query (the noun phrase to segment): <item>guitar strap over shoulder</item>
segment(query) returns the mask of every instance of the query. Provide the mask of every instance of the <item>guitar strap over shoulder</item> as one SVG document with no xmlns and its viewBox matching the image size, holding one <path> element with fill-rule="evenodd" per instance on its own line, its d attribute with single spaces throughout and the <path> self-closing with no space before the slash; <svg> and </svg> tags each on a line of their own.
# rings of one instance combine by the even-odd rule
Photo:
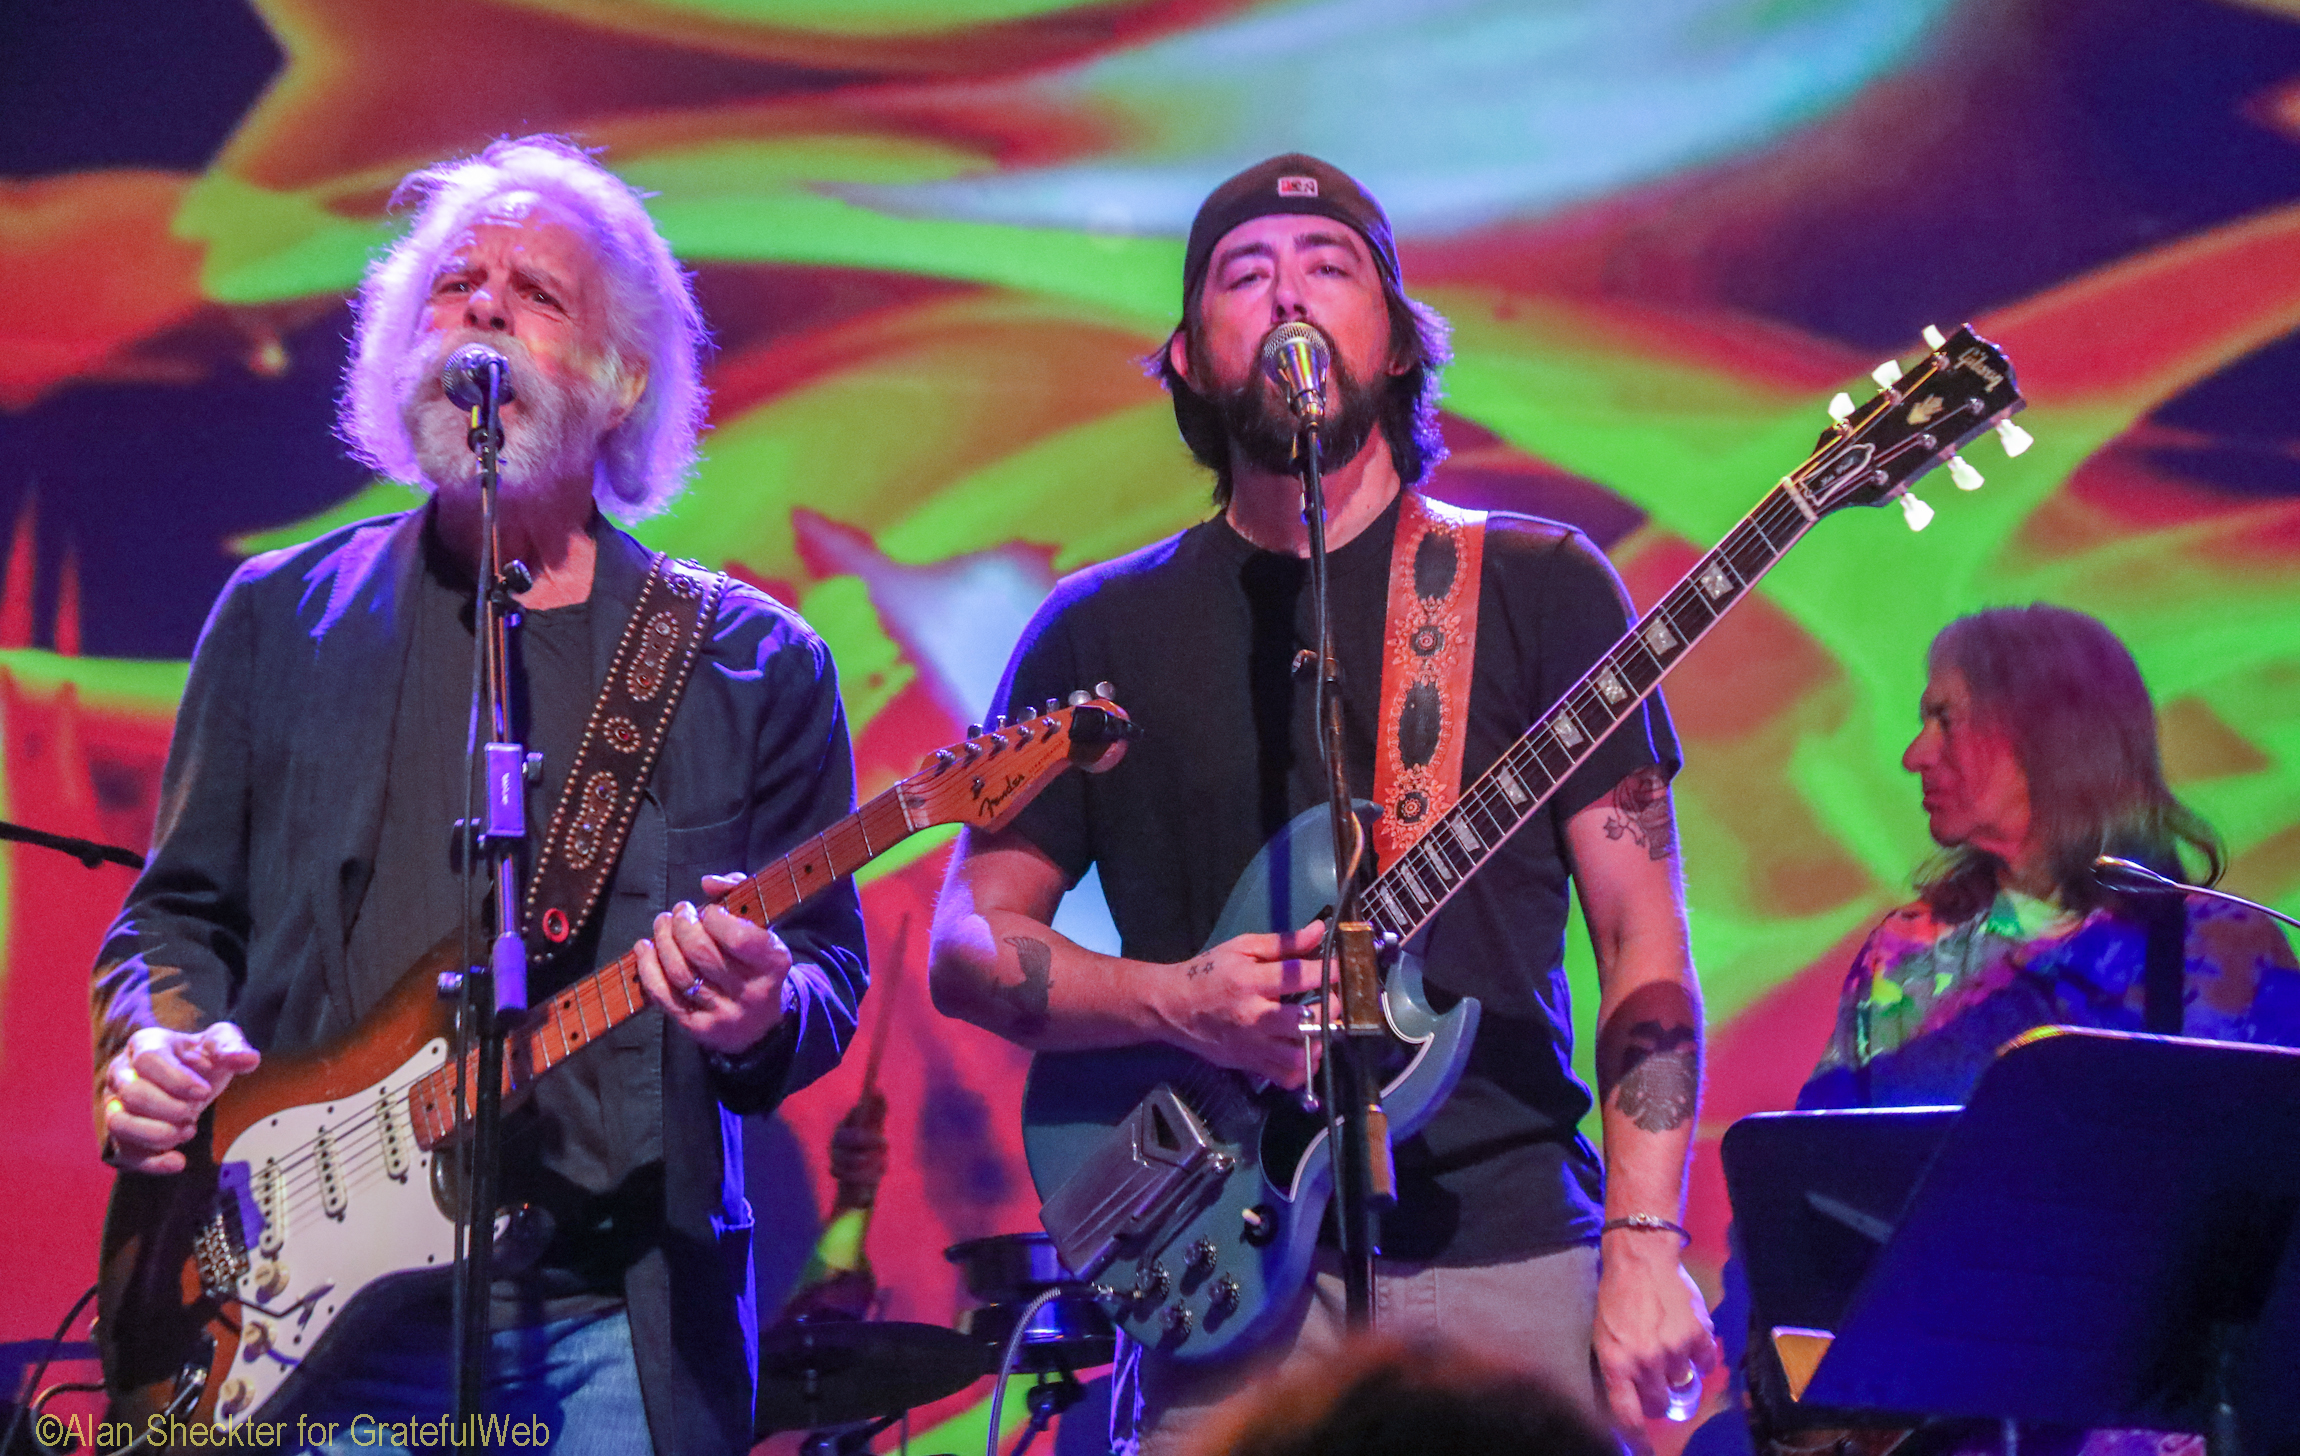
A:
<svg viewBox="0 0 2300 1456">
<path fill-rule="evenodd" d="M 670 723 L 716 615 L 726 578 L 692 563 L 657 555 L 626 623 L 567 776 L 529 880 L 522 931 L 532 955 L 545 960 L 574 939 L 597 904 L 634 821 Z"/>
<path fill-rule="evenodd" d="M 1478 618 L 1485 513 L 1455 508 L 1410 490 L 1403 491 L 1390 569 L 1373 794 L 1383 811 L 1374 824 L 1377 863 L 1390 865 L 1460 796 Z"/>
</svg>

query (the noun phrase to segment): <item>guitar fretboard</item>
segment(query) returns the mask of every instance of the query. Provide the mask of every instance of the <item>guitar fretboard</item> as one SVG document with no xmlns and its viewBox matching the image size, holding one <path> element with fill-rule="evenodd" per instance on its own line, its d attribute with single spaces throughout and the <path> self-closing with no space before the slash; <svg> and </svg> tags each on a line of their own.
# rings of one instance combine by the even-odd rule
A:
<svg viewBox="0 0 2300 1456">
<path fill-rule="evenodd" d="M 905 798 L 906 784 L 897 784 L 754 875 L 719 901 L 731 912 L 764 927 L 850 874 L 924 825 L 914 823 Z M 626 955 L 566 988 L 535 1009 L 506 1039 L 502 1092 L 507 1101 L 525 1090 L 535 1079 L 648 1006 L 635 952 Z M 427 1150 L 459 1130 L 464 1120 L 457 1106 L 455 1066 L 451 1063 L 418 1079 L 408 1090 L 410 1119 L 420 1145 Z M 464 1057 L 464 1086 L 477 1085 L 477 1051 Z"/>
<path fill-rule="evenodd" d="M 1544 718 L 1512 745 L 1405 851 L 1373 880 L 1362 899 L 1375 930 L 1403 941 L 1419 931 L 1454 893 L 1648 695 L 1695 644 L 1818 520 L 1801 473 L 1780 483 L 1583 677 Z"/>
</svg>

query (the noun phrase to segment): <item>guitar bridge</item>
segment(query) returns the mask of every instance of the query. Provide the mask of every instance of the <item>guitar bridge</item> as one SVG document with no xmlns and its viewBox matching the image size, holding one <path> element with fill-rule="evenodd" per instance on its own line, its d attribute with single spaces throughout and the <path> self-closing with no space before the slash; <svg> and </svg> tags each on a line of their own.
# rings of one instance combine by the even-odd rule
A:
<svg viewBox="0 0 2300 1456">
<path fill-rule="evenodd" d="M 1210 1182 L 1218 1183 L 1235 1165 L 1231 1158 L 1217 1149 L 1203 1122 L 1168 1084 L 1160 1084 L 1106 1136 L 1099 1146 L 1043 1204 L 1040 1215 L 1065 1265 L 1081 1279 L 1092 1280 L 1131 1245 L 1138 1248 L 1150 1242 L 1169 1218 Z"/>
</svg>

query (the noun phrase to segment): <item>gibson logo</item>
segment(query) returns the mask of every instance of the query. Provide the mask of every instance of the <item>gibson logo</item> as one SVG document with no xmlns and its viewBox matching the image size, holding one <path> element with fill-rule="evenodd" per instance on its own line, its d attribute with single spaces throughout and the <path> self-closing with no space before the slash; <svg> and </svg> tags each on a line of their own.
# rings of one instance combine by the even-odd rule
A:
<svg viewBox="0 0 2300 1456">
<path fill-rule="evenodd" d="M 1909 411 L 1906 417 L 1908 425 L 1920 427 L 1941 413 L 1944 405 L 1938 396 L 1927 396 L 1915 404 Z"/>
<path fill-rule="evenodd" d="M 1969 348 L 1957 358 L 1955 367 L 1968 370 L 1985 381 L 1992 388 L 2000 388 L 2004 382 L 2002 371 L 1990 367 L 1986 353 L 1978 348 Z"/>
</svg>

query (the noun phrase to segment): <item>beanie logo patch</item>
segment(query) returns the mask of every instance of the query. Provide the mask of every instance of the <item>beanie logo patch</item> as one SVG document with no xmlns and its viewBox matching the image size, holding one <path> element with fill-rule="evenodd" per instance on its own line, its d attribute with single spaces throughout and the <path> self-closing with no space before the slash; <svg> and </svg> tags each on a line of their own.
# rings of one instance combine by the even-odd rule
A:
<svg viewBox="0 0 2300 1456">
<path fill-rule="evenodd" d="M 1318 179 L 1312 176 L 1297 176 L 1280 176 L 1276 183 L 1277 195 L 1281 197 L 1300 197 L 1315 198 L 1319 196 Z"/>
</svg>

